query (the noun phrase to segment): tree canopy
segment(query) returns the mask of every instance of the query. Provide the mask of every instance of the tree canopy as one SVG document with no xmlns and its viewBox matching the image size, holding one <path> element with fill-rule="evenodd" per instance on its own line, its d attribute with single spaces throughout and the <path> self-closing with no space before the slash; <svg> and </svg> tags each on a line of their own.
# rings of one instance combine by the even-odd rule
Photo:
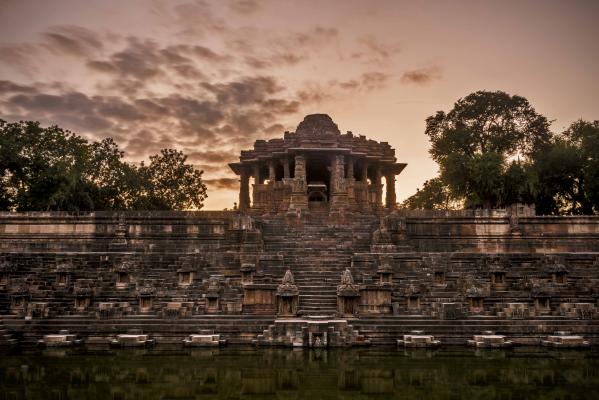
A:
<svg viewBox="0 0 599 400">
<path fill-rule="evenodd" d="M 515 203 L 535 204 L 538 214 L 590 214 L 599 212 L 599 122 L 577 121 L 561 134 L 551 133 L 549 120 L 535 111 L 526 98 L 499 91 L 494 92 L 478 91 L 458 100 L 449 112 L 440 111 L 426 119 L 426 133 L 431 142 L 430 155 L 438 163 L 440 173 L 438 177 L 424 183 L 424 187 L 401 205 L 407 208 L 420 208 L 443 209 L 449 198 L 461 203 L 466 208 L 492 208 L 505 207 Z"/>
<path fill-rule="evenodd" d="M 164 149 L 158 155 L 150 156 L 150 164 L 137 166 L 123 160 L 124 154 L 113 140 L 108 138 L 98 142 L 89 142 L 80 136 L 56 126 L 42 127 L 38 122 L 26 121 L 11 123 L 0 120 L 0 210 L 14 210 L 19 211 L 42 210 L 85 211 L 100 210 L 167 210 L 200 209 L 207 195 L 202 178 L 203 172 L 186 163 L 186 156 L 178 150 Z"/>
</svg>

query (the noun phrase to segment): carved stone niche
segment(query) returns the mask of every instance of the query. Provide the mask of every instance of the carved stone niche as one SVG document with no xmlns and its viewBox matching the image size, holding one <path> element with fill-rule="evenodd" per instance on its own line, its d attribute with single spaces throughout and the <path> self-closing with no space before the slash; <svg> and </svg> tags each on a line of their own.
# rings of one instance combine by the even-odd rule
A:
<svg viewBox="0 0 599 400">
<path fill-rule="evenodd" d="M 0 263 L 0 288 L 5 288 L 9 286 L 10 284 L 10 276 L 12 272 L 14 272 L 15 268 L 14 264 L 6 260 L 2 260 Z"/>
<path fill-rule="evenodd" d="M 138 288 L 137 292 L 137 296 L 139 301 L 139 313 L 148 313 L 152 311 L 153 305 L 153 301 L 156 295 L 155 290 L 153 286 L 146 282 L 142 287 Z"/>
<path fill-rule="evenodd" d="M 392 224 L 391 218 L 387 216 L 380 219 L 379 227 L 373 232 L 372 237 L 371 251 L 380 252 L 392 252 L 397 250 L 397 246 L 395 245 L 390 227 Z"/>
<path fill-rule="evenodd" d="M 206 298 L 206 313 L 210 314 L 214 313 L 218 313 L 220 310 L 220 283 L 217 277 L 211 276 L 209 280 L 208 286 L 205 298 Z"/>
<path fill-rule="evenodd" d="M 423 257 L 422 261 L 423 267 L 428 269 L 432 274 L 433 285 L 440 288 L 444 288 L 447 286 L 446 279 L 446 275 L 448 260 L 445 256 L 435 254 Z"/>
<path fill-rule="evenodd" d="M 420 300 L 422 296 L 422 291 L 420 285 L 415 283 L 411 283 L 404 291 L 404 295 L 406 302 L 407 311 L 411 313 L 419 313 L 421 309 L 421 305 Z"/>
<path fill-rule="evenodd" d="M 255 264 L 251 263 L 243 263 L 240 268 L 241 276 L 241 281 L 242 285 L 251 284 L 253 284 L 254 277 L 256 272 L 256 268 Z"/>
<path fill-rule="evenodd" d="M 353 317 L 358 315 L 359 311 L 360 290 L 360 286 L 354 283 L 353 277 L 349 268 L 346 268 L 341 275 L 341 284 L 337 286 L 337 311 L 340 317 Z"/>
<path fill-rule="evenodd" d="M 278 285 L 276 294 L 277 302 L 277 313 L 278 317 L 292 317 L 297 316 L 299 300 L 299 291 L 297 286 L 295 285 L 293 276 L 291 270 L 287 270 L 280 285 Z"/>
<path fill-rule="evenodd" d="M 531 290 L 530 295 L 534 301 L 535 313 L 538 315 L 546 315 L 551 313 L 551 309 L 550 300 L 553 294 L 553 289 L 546 283 L 537 279 L 533 279 L 531 283 Z"/>
<path fill-rule="evenodd" d="M 488 260 L 488 268 L 491 278 L 491 283 L 494 288 L 502 289 L 506 287 L 506 279 L 505 281 L 506 271 L 503 262 L 498 258 L 492 258 Z"/>
<path fill-rule="evenodd" d="M 137 268 L 137 264 L 130 260 L 122 260 L 114 266 L 113 271 L 115 274 L 115 285 L 116 289 L 122 290 L 130 288 L 131 285 L 135 283 L 135 272 Z"/>
<path fill-rule="evenodd" d="M 178 285 L 182 287 L 186 287 L 192 285 L 196 276 L 196 263 L 193 257 L 187 257 L 187 256 L 182 259 L 180 266 L 177 270 L 177 277 Z"/>
<path fill-rule="evenodd" d="M 567 276 L 568 272 L 566 266 L 558 259 L 554 259 L 552 264 L 550 266 L 551 275 L 553 283 L 557 285 L 567 285 Z"/>
<path fill-rule="evenodd" d="M 484 300 L 486 296 L 484 288 L 474 285 L 472 285 L 466 289 L 465 297 L 468 299 L 469 312 L 476 314 L 484 312 Z"/>
<path fill-rule="evenodd" d="M 65 288 L 69 286 L 70 281 L 70 277 L 73 271 L 74 271 L 74 267 L 71 261 L 62 262 L 57 264 L 55 268 L 56 277 L 55 280 L 55 288 Z"/>
<path fill-rule="evenodd" d="M 11 301 L 10 310 L 12 314 L 20 315 L 24 315 L 27 309 L 28 303 L 31 297 L 28 286 L 23 283 L 19 283 L 12 289 L 10 293 L 10 297 Z"/>
<path fill-rule="evenodd" d="M 93 289 L 90 284 L 87 280 L 83 280 L 75 283 L 74 290 L 74 308 L 76 312 L 83 312 L 87 310 L 90 306 L 93 295 Z"/>
<path fill-rule="evenodd" d="M 392 281 L 393 275 L 392 266 L 387 262 L 383 262 L 378 266 L 377 271 L 378 276 L 379 274 L 379 280 L 378 284 L 381 285 L 392 285 L 393 283 L 393 279 Z"/>
</svg>

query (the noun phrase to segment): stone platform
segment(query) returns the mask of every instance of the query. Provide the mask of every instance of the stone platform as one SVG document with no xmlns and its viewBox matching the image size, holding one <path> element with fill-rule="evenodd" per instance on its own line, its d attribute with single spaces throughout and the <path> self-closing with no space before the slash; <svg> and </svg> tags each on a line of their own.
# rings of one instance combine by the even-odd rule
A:
<svg viewBox="0 0 599 400">
<path fill-rule="evenodd" d="M 45 336 L 64 330 L 88 343 L 104 344 L 132 330 L 141 330 L 159 345 L 163 343 L 183 345 L 183 340 L 206 330 L 231 344 L 285 345 L 302 347 L 394 344 L 411 330 L 422 330 L 444 344 L 465 344 L 482 331 L 497 331 L 515 344 L 540 344 L 556 331 L 568 331 L 593 345 L 599 341 L 598 307 L 599 291 L 599 217 L 539 217 L 517 208 L 508 210 L 440 212 L 400 212 L 381 209 L 368 213 L 310 212 L 264 215 L 256 213 L 218 212 L 95 213 L 85 214 L 49 213 L 0 213 L 0 344 L 34 345 Z"/>
</svg>

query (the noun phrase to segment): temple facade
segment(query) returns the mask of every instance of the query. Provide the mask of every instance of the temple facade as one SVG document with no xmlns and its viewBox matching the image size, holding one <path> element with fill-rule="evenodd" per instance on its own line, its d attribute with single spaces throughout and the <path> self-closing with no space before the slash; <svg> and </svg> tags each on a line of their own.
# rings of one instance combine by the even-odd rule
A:
<svg viewBox="0 0 599 400">
<path fill-rule="evenodd" d="M 351 133 L 341 134 L 337 126 L 327 114 L 313 114 L 305 117 L 294 132 L 285 132 L 283 139 L 257 140 L 253 149 L 241 152 L 240 161 L 229 165 L 240 178 L 239 210 L 257 213 L 275 213 L 302 210 L 313 210 L 375 212 L 383 208 L 394 208 L 396 204 L 395 177 L 405 168 L 406 164 L 397 162 L 394 149 L 386 142 L 378 142 Z M 253 178 L 252 197 L 250 201 L 250 178 Z M 385 200 L 383 203 L 383 189 L 385 185 Z"/>
</svg>

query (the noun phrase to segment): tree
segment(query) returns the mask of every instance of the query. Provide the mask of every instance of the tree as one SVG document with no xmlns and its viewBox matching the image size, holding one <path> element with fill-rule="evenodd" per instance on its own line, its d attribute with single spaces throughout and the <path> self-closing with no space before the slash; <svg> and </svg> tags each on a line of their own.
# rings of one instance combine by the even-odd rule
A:
<svg viewBox="0 0 599 400">
<path fill-rule="evenodd" d="M 152 156 L 150 165 L 138 167 L 123 160 L 123 153 L 111 138 L 90 143 L 78 135 L 55 126 L 44 128 L 37 122 L 31 121 L 12 123 L 0 120 L 0 209 L 24 211 L 33 210 L 54 210 L 77 211 L 143 209 L 200 209 L 206 196 L 206 188 L 201 179 L 202 172 L 185 163 L 186 157 L 182 152 L 165 149 L 158 155 Z"/>
<path fill-rule="evenodd" d="M 170 149 L 163 149 L 159 155 L 150 156 L 150 162 L 148 166 L 143 165 L 139 168 L 141 192 L 143 194 L 133 208 L 156 209 L 201 209 L 204 201 L 207 196 L 207 190 L 202 178 L 203 171 L 198 171 L 191 165 L 185 163 L 187 158 L 182 152 Z"/>
<path fill-rule="evenodd" d="M 549 121 L 543 116 L 537 113 L 525 98 L 501 92 L 478 91 L 458 100 L 451 111 L 447 113 L 440 111 L 426 120 L 426 133 L 429 137 L 432 145 L 430 153 L 440 167 L 440 179 L 449 189 L 454 198 L 464 198 L 466 206 L 491 208 L 506 205 L 506 201 L 517 201 L 520 194 L 526 199 L 524 188 L 509 187 L 508 174 L 522 173 L 537 154 L 548 148 L 551 142 L 551 134 L 549 130 Z M 522 187 L 523 182 L 517 184 Z"/>
<path fill-rule="evenodd" d="M 463 202 L 458 199 L 452 198 L 449 188 L 438 177 L 425 181 L 422 189 L 417 189 L 417 192 L 402 203 L 400 207 L 406 209 L 419 209 L 442 210 L 457 209 Z"/>
<path fill-rule="evenodd" d="M 599 212 L 599 121 L 589 122 L 580 120 L 575 122 L 565 131 L 554 140 L 550 148 L 537 156 L 535 165 L 537 198 L 536 205 L 538 212 L 544 214 L 591 214 Z"/>
</svg>

